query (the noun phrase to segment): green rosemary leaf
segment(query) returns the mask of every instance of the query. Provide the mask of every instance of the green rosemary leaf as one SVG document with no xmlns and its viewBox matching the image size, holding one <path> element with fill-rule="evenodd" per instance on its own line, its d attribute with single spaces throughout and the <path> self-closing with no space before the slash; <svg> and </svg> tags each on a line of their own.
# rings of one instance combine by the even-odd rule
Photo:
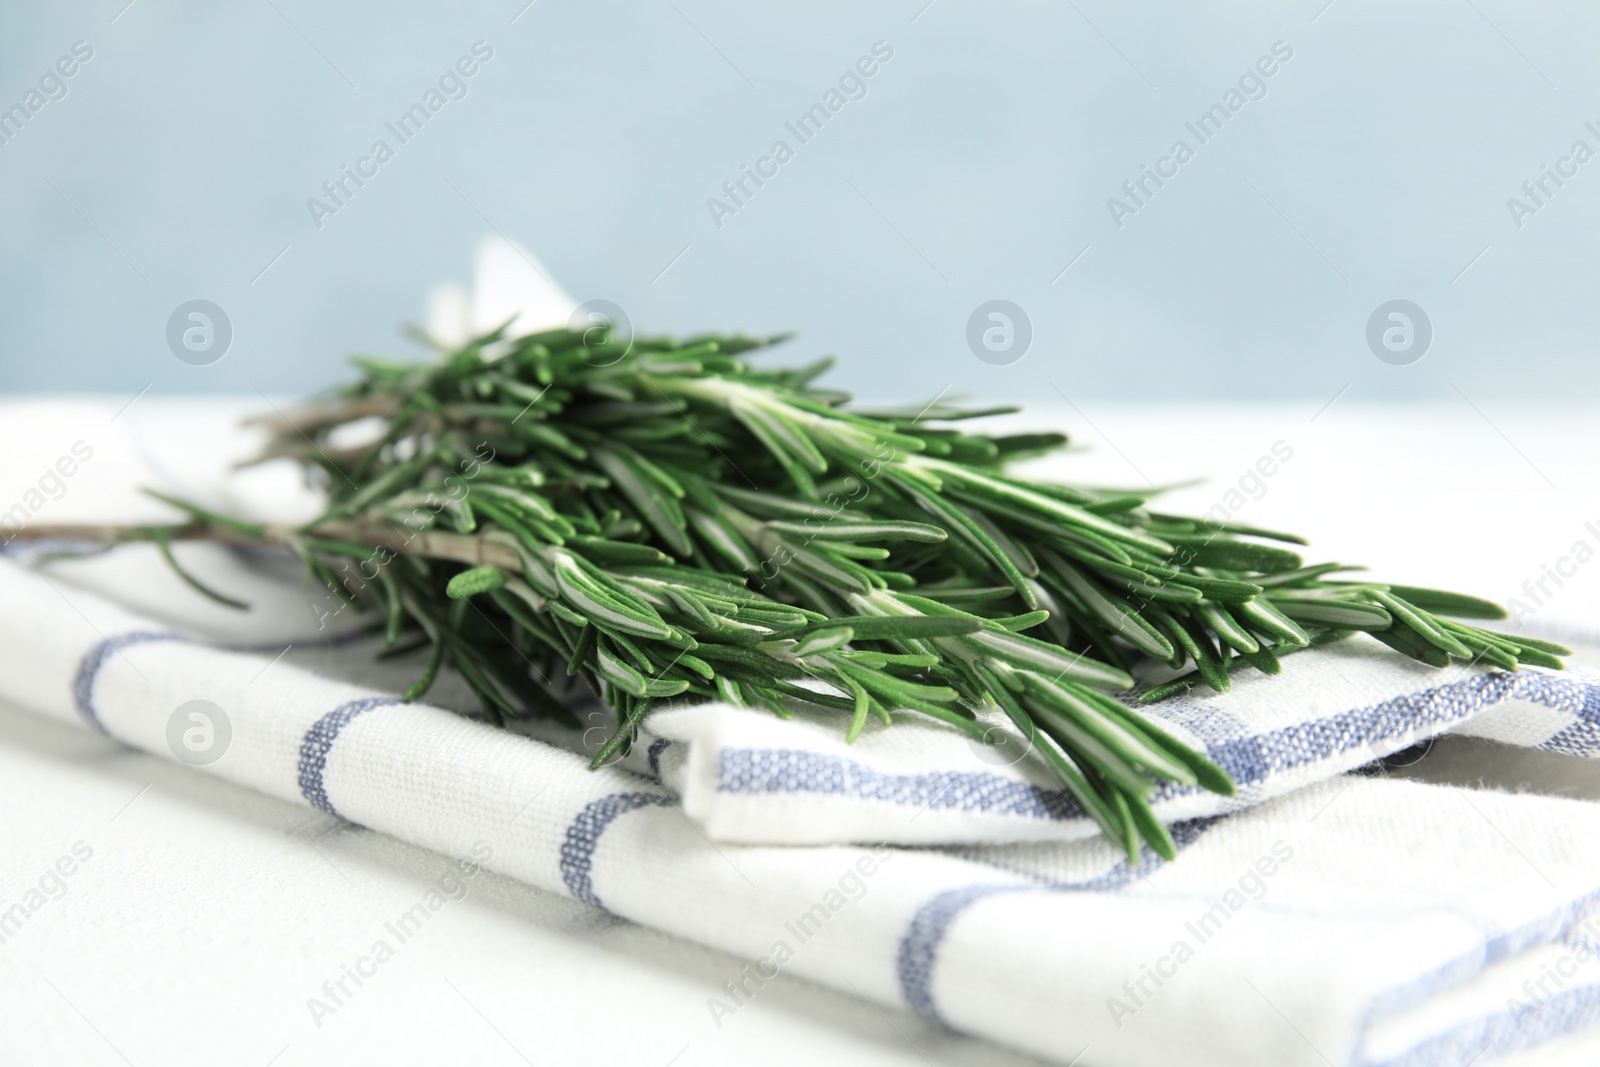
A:
<svg viewBox="0 0 1600 1067">
<path fill-rule="evenodd" d="M 1256 585 L 1267 588 L 1305 585 L 1331 573 L 1365 569 L 1336 563 L 1326 563 L 1268 575 L 1257 576 L 1253 580 Z"/>
<path fill-rule="evenodd" d="M 789 654 L 798 657 L 805 657 L 840 647 L 850 642 L 856 635 L 849 625 L 833 625 L 814 630 L 796 642 Z"/>
<path fill-rule="evenodd" d="M 446 595 L 452 599 L 464 599 L 483 593 L 498 589 L 506 583 L 505 572 L 494 566 L 482 566 L 461 572 L 451 578 L 447 585 Z"/>
<path fill-rule="evenodd" d="M 1263 673 L 1271 675 L 1281 673 L 1282 667 L 1274 648 L 1263 644 L 1254 652 L 1239 652 L 1240 657 Z"/>
<path fill-rule="evenodd" d="M 189 586 L 208 598 L 225 606 L 240 610 L 248 610 L 249 605 L 245 602 L 227 596 L 213 589 L 201 581 L 178 563 L 171 549 L 170 538 L 163 533 L 159 533 L 152 538 L 157 545 L 164 559 L 175 574 Z M 337 588 L 343 588 L 339 584 L 330 582 Z"/>
<path fill-rule="evenodd" d="M 740 572 L 752 572 L 757 570 L 761 562 L 741 535 L 733 526 L 718 516 L 693 508 L 686 508 L 685 513 L 695 533 L 713 549 L 722 559 L 731 564 Z"/>
<path fill-rule="evenodd" d="M 1434 617 L 1433 621 L 1436 625 L 1453 635 L 1470 647 L 1477 648 L 1486 645 L 1500 649 L 1515 657 L 1526 650 L 1511 640 L 1493 633 L 1447 619 Z"/>
<path fill-rule="evenodd" d="M 1133 825 L 1142 837 L 1159 856 L 1166 860 L 1176 859 L 1177 847 L 1166 827 L 1158 820 L 1149 805 L 1143 798 L 1132 796 L 1122 796 L 1124 809 L 1128 814 Z"/>
<path fill-rule="evenodd" d="M 1422 640 L 1413 630 L 1398 625 L 1386 630 L 1369 631 L 1371 636 L 1399 652 L 1435 667 L 1448 667 L 1451 662 L 1450 654 L 1432 644 Z"/>
<path fill-rule="evenodd" d="M 846 744 L 853 744 L 863 732 L 873 708 L 873 702 L 869 693 L 855 680 L 844 675 L 838 675 L 839 684 L 850 692 L 854 702 L 851 721 L 846 733 Z"/>
<path fill-rule="evenodd" d="M 1168 535 L 1177 547 L 1175 559 L 1183 564 L 1267 573 L 1290 571 L 1301 567 L 1303 562 L 1298 554 L 1284 549 L 1221 537 L 1194 535 Z"/>
<path fill-rule="evenodd" d="M 1496 620 L 1508 617 L 1505 609 L 1496 603 L 1467 595 L 1412 586 L 1390 584 L 1389 592 L 1420 609 L 1436 614 L 1465 618 Z"/>
<path fill-rule="evenodd" d="M 1520 647 L 1525 650 L 1532 649 L 1544 652 L 1553 656 L 1570 656 L 1574 654 L 1571 649 L 1559 644 L 1524 634 L 1509 635 L 1492 631 L 1481 631 L 1485 633 L 1491 633 L 1496 637 L 1504 639 Z"/>
<path fill-rule="evenodd" d="M 1200 646 L 1187 628 L 1180 624 L 1174 614 L 1157 604 L 1148 604 L 1144 610 L 1151 620 L 1163 633 L 1174 647 L 1174 653 L 1167 661 L 1167 665 L 1173 669 L 1181 669 L 1185 662 L 1192 660 L 1198 662 L 1201 656 Z"/>
<path fill-rule="evenodd" d="M 1043 690 L 1030 687 L 1021 700 L 1035 722 L 1069 751 L 1081 751 L 1102 774 L 1119 789 L 1136 796 L 1149 796 L 1155 789 L 1155 783 L 1144 776 L 1117 751 L 1103 742 L 1064 711 L 1051 703 L 1050 698 L 1042 695 Z"/>
<path fill-rule="evenodd" d="M 1470 658 L 1472 653 L 1465 644 L 1428 615 L 1393 594 L 1379 590 L 1368 593 L 1402 622 L 1426 641 L 1454 656 Z"/>
<path fill-rule="evenodd" d="M 1074 653 L 1051 644 L 1020 634 L 1006 634 L 985 631 L 957 640 L 965 642 L 991 659 L 1016 667 L 1036 670 L 1051 677 L 1071 679 L 1085 684 L 1112 689 L 1132 688 L 1132 679 L 1126 672 L 1093 659 L 1083 653 Z"/>
<path fill-rule="evenodd" d="M 441 640 L 434 640 L 433 649 L 421 678 L 404 692 L 404 699 L 408 702 L 414 701 L 425 695 L 434 683 L 443 662 L 445 647 Z"/>
<path fill-rule="evenodd" d="M 998 677 L 981 666 L 975 666 L 975 675 L 988 689 L 992 697 L 1022 734 L 1031 751 L 1040 753 L 1079 808 L 1094 821 L 1104 835 L 1114 841 L 1122 839 L 1123 829 L 1119 814 L 1098 795 L 1080 770 L 1056 743 L 1039 731 L 1029 714 Z"/>
<path fill-rule="evenodd" d="M 141 489 L 144 494 L 184 511 L 194 519 L 251 540 L 261 540 L 267 537 L 267 529 L 259 524 L 246 522 L 199 506 L 151 488 L 146 487 Z M 133 539 L 155 539 L 150 527 L 136 527 L 129 531 Z"/>
<path fill-rule="evenodd" d="M 898 615 L 894 616 L 858 616 L 838 617 L 822 622 L 778 632 L 771 635 L 775 639 L 806 639 L 815 633 L 841 626 L 850 627 L 854 640 L 894 640 L 905 641 L 970 634 L 985 628 L 985 621 L 979 617 L 966 615 L 943 617 Z"/>
<path fill-rule="evenodd" d="M 1131 708 L 1106 695 L 1087 690 L 1082 695 L 1094 703 L 1125 729 L 1189 768 L 1202 788 L 1226 796 L 1236 795 L 1236 786 L 1228 775 L 1205 755 L 1179 741 L 1162 727 Z"/>
<path fill-rule="evenodd" d="M 1251 582 L 1219 578 L 1185 571 L 1167 580 L 1170 585 L 1185 586 L 1196 590 L 1208 599 L 1229 604 L 1243 604 L 1261 595 L 1265 590 L 1261 585 Z"/>
<path fill-rule="evenodd" d="M 918 590 L 924 598 L 951 605 L 990 603 L 1013 595 L 1016 591 L 1010 586 L 956 587 L 948 586 L 921 585 Z"/>
<path fill-rule="evenodd" d="M 724 674 L 715 675 L 714 682 L 719 699 L 736 707 L 745 707 L 746 703 L 741 688 L 737 682 Z"/>
<path fill-rule="evenodd" d="M 1208 603 L 1203 603 L 1195 608 L 1200 614 L 1202 619 L 1223 642 L 1240 653 L 1257 653 L 1261 646 L 1252 634 L 1228 613 L 1225 607 Z"/>
<path fill-rule="evenodd" d="M 1108 626 L 1116 633 L 1149 655 L 1162 659 L 1170 658 L 1174 651 L 1173 646 L 1154 625 L 1144 619 L 1133 606 L 1108 594 L 1066 559 L 1056 556 L 1052 561 L 1055 571 L 1078 598 Z"/>
<path fill-rule="evenodd" d="M 583 572 L 572 555 L 556 552 L 554 569 L 561 596 L 581 612 L 624 631 L 648 637 L 664 638 L 670 635 L 671 629 L 657 614 L 641 601 L 630 603 L 624 601 Z"/>
<path fill-rule="evenodd" d="M 1207 530 L 1241 536 L 1248 536 L 1307 546 L 1309 541 L 1300 536 L 1237 523 L 1219 522 L 1206 518 L 1202 523 Z M 1161 519 L 1165 516 L 1151 515 L 1155 519 Z"/>
<path fill-rule="evenodd" d="M 1508 654 L 1516 662 L 1559 670 L 1565 668 L 1565 664 L 1556 656 L 1540 648 L 1533 648 L 1526 637 L 1519 636 L 1513 637 L 1454 622 L 1448 619 L 1436 618 L 1434 622 L 1469 646 L 1477 649 L 1486 644 Z M 1550 645 L 1561 650 L 1563 655 L 1572 654 L 1560 646 Z"/>
<path fill-rule="evenodd" d="M 1018 632 L 1033 628 L 1046 622 L 1050 616 L 1049 611 L 1039 610 L 1020 615 L 1001 618 L 989 618 L 984 620 L 984 628 L 996 628 L 1013 632 Z"/>
<path fill-rule="evenodd" d="M 836 514 L 820 503 L 796 500 L 777 486 L 771 487 L 779 491 L 762 491 L 720 482 L 711 486 L 716 494 L 756 516 L 766 518 L 812 519 L 819 523 L 841 518 L 853 520 L 870 521 L 872 516 L 845 508 Z"/>
<path fill-rule="evenodd" d="M 1173 546 L 1164 541 L 1116 523 L 1062 500 L 1047 495 L 1030 486 L 938 460 L 921 460 L 914 469 L 928 470 L 943 478 L 949 479 L 969 493 L 1010 505 L 1025 512 L 1031 512 L 1045 520 L 1055 519 L 1072 527 L 1125 545 L 1143 548 L 1162 556 L 1172 555 Z"/>
<path fill-rule="evenodd" d="M 912 541 L 924 543 L 941 543 L 949 537 L 943 528 L 929 524 L 909 522 L 874 522 L 826 521 L 813 524 L 809 522 L 799 523 L 779 520 L 766 523 L 767 528 L 775 532 L 803 537 L 815 537 L 830 541 Z"/>
<path fill-rule="evenodd" d="M 647 565 L 671 562 L 671 557 L 652 546 L 585 535 L 574 535 L 564 539 L 564 543 L 594 563 L 607 566 Z"/>
<path fill-rule="evenodd" d="M 1026 694 L 1037 698 L 1052 711 L 1069 718 L 1127 762 L 1141 771 L 1186 785 L 1197 784 L 1197 778 L 1187 767 L 1164 752 L 1160 746 L 1151 744 L 1140 732 L 1127 729 L 1118 717 L 1109 716 L 1080 690 L 1069 683 L 1059 685 L 1029 674 L 1025 679 Z"/>
<path fill-rule="evenodd" d="M 1554 670 L 1562 670 L 1566 669 L 1566 664 L 1558 657 L 1538 649 L 1522 648 L 1513 657 L 1517 663 L 1548 668 Z"/>
<path fill-rule="evenodd" d="M 1264 670 L 1263 673 L 1274 674 L 1282 669 L 1278 664 L 1279 657 L 1301 651 L 1307 648 L 1325 646 L 1345 639 L 1359 631 L 1332 629 L 1317 632 L 1306 645 L 1286 645 L 1276 646 L 1270 650 L 1272 670 Z M 1138 703 L 1142 705 L 1154 703 L 1190 689 L 1204 681 L 1199 671 L 1192 671 L 1184 675 L 1148 689 L 1138 697 Z M 1261 652 L 1247 656 L 1236 656 L 1228 664 L 1229 672 L 1241 662 L 1257 666 L 1256 659 L 1270 652 L 1264 645 Z M 1391 630 L 1372 633 L 1373 637 L 1400 632 Z M 1429 647 L 1419 641 L 1421 647 Z M 1445 662 L 1439 665 L 1448 665 L 1447 657 Z"/>
<path fill-rule="evenodd" d="M 788 553 L 788 564 L 805 577 L 829 587 L 848 592 L 865 593 L 872 591 L 873 585 L 869 572 L 850 561 L 820 548 L 811 549 L 792 546 L 779 542 Z"/>
<path fill-rule="evenodd" d="M 1185 692 L 1204 682 L 1199 672 L 1196 670 L 1162 684 L 1153 686 L 1141 693 L 1138 698 L 1140 704 L 1149 704 L 1156 703 Z"/>
<path fill-rule="evenodd" d="M 1272 638 L 1280 644 L 1302 647 L 1310 645 L 1310 637 L 1302 628 L 1284 614 L 1267 598 L 1244 601 L 1235 606 L 1236 615 L 1251 628 Z"/>
<path fill-rule="evenodd" d="M 1065 446 L 1068 442 L 1067 435 L 1059 433 L 1026 433 L 990 438 L 992 445 L 1006 459 L 1019 459 L 1052 452 Z"/>
<path fill-rule="evenodd" d="M 1393 621 L 1390 613 L 1379 606 L 1355 601 L 1324 599 L 1304 599 L 1290 598 L 1280 593 L 1268 595 L 1265 601 L 1253 602 L 1264 607 L 1268 603 L 1294 622 L 1370 630 L 1380 630 L 1389 627 Z"/>
<path fill-rule="evenodd" d="M 1188 633 L 1192 642 L 1190 646 L 1197 669 L 1210 687 L 1217 692 L 1226 692 L 1230 687 L 1230 676 L 1227 668 L 1228 662 L 1213 643 L 1202 627 L 1187 617 L 1177 617 L 1178 626 Z"/>
<path fill-rule="evenodd" d="M 649 700 L 639 700 L 629 705 L 625 718 L 616 731 L 601 747 L 590 761 L 590 769 L 596 769 L 606 764 L 616 755 L 630 745 L 636 736 L 638 727 L 650 706 Z"/>
<path fill-rule="evenodd" d="M 396 578 L 386 569 L 379 568 L 378 573 L 381 588 L 384 590 L 386 614 L 384 638 L 386 649 L 393 649 L 398 643 L 404 621 L 404 611 Z"/>
<path fill-rule="evenodd" d="M 784 418 L 779 412 L 782 408 L 778 404 L 766 405 L 748 400 L 742 395 L 732 400 L 729 406 L 731 413 L 762 439 L 786 467 L 798 464 L 816 474 L 825 473 L 828 468 L 827 461 L 810 436 L 803 431 L 798 421 Z"/>
<path fill-rule="evenodd" d="M 1100 774 L 1095 777 L 1109 783 L 1104 787 L 1109 795 L 1124 829 L 1124 837 L 1120 844 L 1126 855 L 1128 864 L 1133 868 L 1138 863 L 1139 847 L 1138 824 L 1132 812 L 1128 793 L 1115 787 L 1115 782 L 1109 782 L 1109 775 Z"/>
<path fill-rule="evenodd" d="M 1034 575 L 1026 574 L 987 529 L 959 507 L 941 500 L 935 495 L 920 488 L 909 478 L 897 478 L 898 486 L 945 527 L 953 530 L 1008 579 L 1030 609 L 1037 606 L 1032 602 L 1032 592 L 1026 580 Z"/>
<path fill-rule="evenodd" d="M 1149 566 L 1139 567 L 1123 564 L 1075 544 L 1065 543 L 1058 547 L 1061 554 L 1102 574 L 1124 579 L 1133 586 L 1154 591 L 1164 588 L 1164 579 L 1178 576 L 1171 573 L 1165 574 L 1155 573 Z M 1199 591 L 1181 590 L 1184 600 L 1192 599 L 1197 602 L 1201 599 Z"/>
<path fill-rule="evenodd" d="M 657 483 L 645 475 L 638 464 L 611 450 L 597 449 L 593 454 L 596 462 L 678 557 L 686 557 L 693 552 L 686 533 L 686 520 L 677 500 Z"/>
</svg>

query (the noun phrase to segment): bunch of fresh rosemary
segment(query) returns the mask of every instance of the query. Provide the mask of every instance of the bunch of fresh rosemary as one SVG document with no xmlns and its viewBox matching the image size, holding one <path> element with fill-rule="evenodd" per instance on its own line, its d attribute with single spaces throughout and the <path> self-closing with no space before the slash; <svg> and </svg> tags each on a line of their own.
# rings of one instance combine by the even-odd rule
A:
<svg viewBox="0 0 1600 1067">
<path fill-rule="evenodd" d="M 275 421 L 268 456 L 293 456 L 318 471 L 329 498 L 325 515 L 294 529 L 241 522 L 177 500 L 192 522 L 126 533 L 159 542 L 195 537 L 287 544 L 336 595 L 385 612 L 391 649 L 432 648 L 426 671 L 406 697 L 423 695 L 445 664 L 460 672 L 495 720 L 532 714 L 567 717 L 560 675 L 582 677 L 616 710 L 617 729 L 593 760 L 599 766 L 629 744 L 657 700 L 722 700 L 788 717 L 795 702 L 837 710 L 852 741 L 871 720 L 918 712 L 982 739 L 991 728 L 976 713 L 1002 711 L 1109 839 L 1136 855 L 1140 838 L 1168 857 L 1173 842 L 1146 802 L 1161 779 L 1232 794 L 1228 775 L 1112 693 L 1131 689 L 1130 659 L 1142 655 L 1190 672 L 1139 697 L 1149 703 L 1201 682 L 1220 692 L 1243 667 L 1277 674 L 1281 656 L 1360 631 L 1435 667 L 1460 659 L 1515 670 L 1519 663 L 1560 668 L 1561 647 L 1444 619 L 1503 617 L 1496 604 L 1436 590 L 1332 579 L 1340 564 L 1304 566 L 1289 535 L 1149 511 L 1146 493 L 1049 485 L 1006 475 L 1005 462 L 1063 446 L 1062 434 L 979 435 L 953 427 L 960 420 L 1014 409 L 848 410 L 848 396 L 811 385 L 828 361 L 797 370 L 757 370 L 738 356 L 771 343 L 739 337 L 620 340 L 601 329 L 506 338 L 495 332 L 424 367 L 357 358 L 363 377 L 325 404 Z"/>
</svg>

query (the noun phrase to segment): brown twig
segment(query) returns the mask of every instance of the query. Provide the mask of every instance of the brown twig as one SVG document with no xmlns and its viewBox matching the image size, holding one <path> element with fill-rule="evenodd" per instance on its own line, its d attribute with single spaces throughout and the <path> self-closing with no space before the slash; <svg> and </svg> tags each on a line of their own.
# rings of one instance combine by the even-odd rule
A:
<svg viewBox="0 0 1600 1067">
<path fill-rule="evenodd" d="M 157 531 L 170 541 L 210 541 L 227 544 L 288 546 L 318 539 L 365 545 L 420 557 L 442 559 L 473 565 L 493 565 L 513 570 L 522 568 L 514 535 L 496 529 L 475 535 L 429 529 L 411 530 L 398 523 L 381 524 L 334 520 L 309 528 L 278 524 L 266 525 L 260 537 L 211 523 L 160 524 L 53 523 L 29 525 L 11 533 L 5 541 L 83 541 L 109 545 L 153 540 Z"/>
</svg>

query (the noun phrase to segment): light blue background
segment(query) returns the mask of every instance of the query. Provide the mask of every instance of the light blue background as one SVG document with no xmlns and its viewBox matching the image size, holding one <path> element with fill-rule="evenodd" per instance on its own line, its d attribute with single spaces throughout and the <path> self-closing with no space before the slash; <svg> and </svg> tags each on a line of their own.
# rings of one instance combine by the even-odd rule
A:
<svg viewBox="0 0 1600 1067">
<path fill-rule="evenodd" d="M 348 351 L 421 354 L 396 328 L 417 319 L 433 282 L 468 278 L 471 248 L 493 226 L 531 247 L 576 297 L 614 299 L 646 330 L 799 330 L 791 358 L 838 353 L 834 382 L 875 399 L 928 397 L 946 388 L 996 400 L 1298 398 L 1320 405 L 1349 383 L 1351 398 L 1593 399 L 1600 390 L 1595 348 L 1600 159 L 1589 164 L 1518 230 L 1505 202 L 1580 137 L 1600 149 L 1583 122 L 1600 118 L 1599 18 L 1587 4 L 1517 5 L 1508 0 L 1152 3 L 998 4 L 965 0 L 759 5 L 693 0 L 495 2 L 318 4 L 307 0 L 95 0 L 81 4 L 7 4 L 0 16 L 0 108 L 14 103 L 80 38 L 96 55 L 0 154 L 0 390 L 308 392 L 340 379 Z M 319 232 L 305 204 L 479 38 L 495 49 L 463 100 L 452 102 Z M 1295 57 L 1145 208 L 1118 230 L 1105 204 L 1280 39 Z M 721 230 L 705 204 L 880 39 L 895 58 Z M 978 303 L 998 296 L 1022 305 L 1034 324 L 1033 348 L 1013 366 L 985 366 L 965 346 L 966 318 Z M 221 303 L 236 330 L 232 351 L 212 367 L 179 363 L 163 340 L 168 313 L 193 297 Z M 1367 315 L 1392 297 L 1417 301 L 1434 322 L 1433 348 L 1411 367 L 1380 364 L 1364 343 Z"/>
</svg>

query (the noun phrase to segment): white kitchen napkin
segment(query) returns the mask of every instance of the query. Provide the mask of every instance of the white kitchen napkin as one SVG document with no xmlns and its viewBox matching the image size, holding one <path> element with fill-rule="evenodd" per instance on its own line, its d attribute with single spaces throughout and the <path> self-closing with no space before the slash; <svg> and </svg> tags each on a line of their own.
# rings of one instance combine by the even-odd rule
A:
<svg viewBox="0 0 1600 1067">
<path fill-rule="evenodd" d="M 1099 831 L 1052 782 L 1044 762 L 1006 726 L 991 734 L 1004 742 L 990 747 L 908 712 L 894 726 L 870 728 L 854 745 L 845 745 L 840 715 L 801 715 L 789 721 L 724 705 L 704 705 L 652 714 L 626 765 L 660 778 L 709 836 L 718 841 L 787 844 L 887 841 L 904 844 L 1082 839 Z M 1154 809 L 1168 823 L 1239 810 L 1390 755 L 1450 729 L 1530 748 L 1582 756 L 1600 756 L 1600 678 L 1583 672 L 1435 670 L 1395 654 L 1372 639 L 1362 637 L 1285 657 L 1281 676 L 1242 672 L 1227 695 L 1200 690 L 1141 709 L 1169 731 L 1209 754 L 1240 786 L 1235 798 L 1170 786 L 1159 792 Z M 606 732 L 590 730 L 589 740 L 596 743 Z"/>
<path fill-rule="evenodd" d="M 1354 777 L 1336 778 L 1223 818 L 1190 820 L 1176 827 L 1180 858 L 1131 867 L 1100 840 L 936 849 L 877 846 L 776 847 L 713 843 L 658 783 L 617 766 L 590 773 L 571 752 L 254 653 L 222 650 L 185 639 L 165 625 L 8 562 L 0 562 L 0 698 L 255 787 L 750 959 L 750 965 L 705 1006 L 714 1023 L 742 1010 L 780 970 L 791 972 L 1061 1062 L 1114 1066 L 1155 1062 L 1390 1065 L 1480 1063 L 1590 1024 L 1600 1006 L 1600 974 L 1590 963 L 1600 938 L 1600 808 L 1584 803 Z"/>
</svg>

